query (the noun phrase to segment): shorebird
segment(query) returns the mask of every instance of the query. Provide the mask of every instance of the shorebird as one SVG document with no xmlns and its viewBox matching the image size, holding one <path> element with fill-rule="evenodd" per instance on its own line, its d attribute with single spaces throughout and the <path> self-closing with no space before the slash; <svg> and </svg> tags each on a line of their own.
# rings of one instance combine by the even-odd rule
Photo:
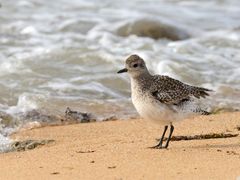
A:
<svg viewBox="0 0 240 180">
<path fill-rule="evenodd" d="M 164 125 L 164 129 L 162 135 L 158 144 L 151 148 L 159 148 L 157 149 L 167 148 L 173 132 L 174 130 L 173 122 L 176 122 L 182 120 L 195 114 L 201 114 L 206 115 L 210 114 L 206 111 L 201 109 L 198 104 L 195 103 L 195 99 L 204 98 L 210 95 L 207 93 L 211 90 L 205 88 L 192 86 L 184 83 L 178 80 L 172 78 L 168 76 L 160 75 L 151 75 L 149 72 L 143 59 L 137 55 L 132 55 L 127 58 L 125 64 L 125 68 L 117 72 L 122 73 L 128 72 L 130 76 L 131 80 L 131 95 L 133 104 L 140 115 L 145 119 L 149 119 Z M 170 129 L 169 135 L 164 146 L 163 141 L 169 125 Z"/>
</svg>

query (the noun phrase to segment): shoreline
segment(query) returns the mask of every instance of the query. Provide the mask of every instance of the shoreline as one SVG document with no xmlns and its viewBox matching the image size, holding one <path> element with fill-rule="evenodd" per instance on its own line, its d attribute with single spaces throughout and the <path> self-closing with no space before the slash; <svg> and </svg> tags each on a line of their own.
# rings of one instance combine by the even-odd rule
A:
<svg viewBox="0 0 240 180">
<path fill-rule="evenodd" d="M 40 140 L 47 140 L 51 139 L 55 142 L 30 150 L 17 152 L 12 152 L 0 154 L 0 167 L 2 171 L 0 174 L 0 179 L 70 179 L 202 179 L 206 178 L 211 179 L 237 179 L 240 175 L 240 136 L 228 138 L 181 141 L 171 141 L 168 150 L 151 149 L 147 147 L 155 145 L 162 132 L 163 128 L 147 121 L 140 119 L 123 120 L 74 124 L 59 126 L 47 126 L 39 128 L 24 130 L 12 135 L 12 139 L 17 140 L 27 140 L 31 139 Z M 240 112 L 233 112 L 207 116 L 200 116 L 189 119 L 175 125 L 175 129 L 174 136 L 190 136 L 213 133 L 225 133 L 240 134 Z"/>
</svg>

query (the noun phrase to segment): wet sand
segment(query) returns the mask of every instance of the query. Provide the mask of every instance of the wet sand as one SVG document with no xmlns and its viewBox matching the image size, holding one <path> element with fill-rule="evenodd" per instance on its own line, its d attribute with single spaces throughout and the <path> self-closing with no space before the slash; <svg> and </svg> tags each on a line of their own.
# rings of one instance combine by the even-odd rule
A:
<svg viewBox="0 0 240 180">
<path fill-rule="evenodd" d="M 9 180 L 18 179 L 30 180 L 55 179 L 114 179 L 118 180 L 133 179 L 235 179 L 240 178 L 240 136 L 231 138 L 183 141 L 173 141 L 167 150 L 150 149 L 149 147 L 156 144 L 156 140 L 161 134 L 163 127 L 153 124 L 141 119 L 132 119 L 129 120 L 88 123 L 71 125 L 46 127 L 22 131 L 12 136 L 12 138 L 18 140 L 35 139 L 39 140 L 46 139 L 55 139 L 53 143 L 27 151 L 0 154 L 0 179 L 5 179 Z M 175 125 L 174 136 L 183 135 L 197 135 L 211 133 L 226 133 L 239 134 L 240 118 L 240 112 L 205 116 L 201 116 L 186 120 L 181 123 Z"/>
</svg>

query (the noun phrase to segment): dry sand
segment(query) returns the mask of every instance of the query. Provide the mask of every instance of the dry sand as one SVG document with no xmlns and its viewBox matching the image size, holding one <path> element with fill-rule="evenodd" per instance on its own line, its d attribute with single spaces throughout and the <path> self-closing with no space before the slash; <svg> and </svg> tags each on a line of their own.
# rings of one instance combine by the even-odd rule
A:
<svg viewBox="0 0 240 180">
<path fill-rule="evenodd" d="M 59 179 L 57 180 L 92 179 L 114 179 L 118 180 L 133 179 L 146 179 L 148 180 L 161 179 L 229 179 L 236 180 L 240 175 L 240 136 L 232 138 L 184 141 L 175 141 L 170 143 L 169 149 L 151 149 L 147 147 L 157 144 L 156 140 L 161 134 L 164 128 L 140 119 L 104 122 L 46 127 L 23 131 L 13 135 L 13 139 L 52 139 L 57 140 L 53 143 L 29 151 L 0 154 L 0 180 L 13 180 L 17 179 L 32 180 Z M 226 113 L 218 115 L 202 116 L 183 121 L 182 123 L 176 124 L 174 135 L 195 135 L 200 134 L 225 132 L 230 133 L 240 133 L 236 127 L 240 125 L 240 113 Z"/>
</svg>

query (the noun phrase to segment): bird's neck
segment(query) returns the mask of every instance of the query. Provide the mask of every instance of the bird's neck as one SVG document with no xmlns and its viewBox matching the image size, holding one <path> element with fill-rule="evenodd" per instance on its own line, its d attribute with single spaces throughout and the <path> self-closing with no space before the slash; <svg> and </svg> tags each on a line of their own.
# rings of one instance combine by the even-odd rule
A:
<svg viewBox="0 0 240 180">
<path fill-rule="evenodd" d="M 131 79 L 131 86 L 132 90 L 135 89 L 139 89 L 143 90 L 151 85 L 149 83 L 151 82 L 150 78 L 151 80 L 152 76 L 150 73 L 146 72 L 147 73 L 142 73 L 137 76 L 132 76 Z"/>
</svg>

